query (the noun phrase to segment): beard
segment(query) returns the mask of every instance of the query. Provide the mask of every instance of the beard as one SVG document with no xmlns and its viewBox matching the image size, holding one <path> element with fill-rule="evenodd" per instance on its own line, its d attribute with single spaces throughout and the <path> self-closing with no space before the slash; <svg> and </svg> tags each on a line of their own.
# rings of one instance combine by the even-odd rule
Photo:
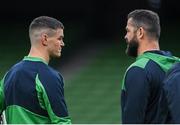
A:
<svg viewBox="0 0 180 125">
<path fill-rule="evenodd" d="M 133 57 L 137 57 L 138 53 L 137 53 L 139 45 L 138 41 L 136 37 L 135 37 L 131 40 L 130 40 L 127 46 L 126 53 L 127 55 Z M 127 39 L 126 40 L 127 42 Z"/>
</svg>

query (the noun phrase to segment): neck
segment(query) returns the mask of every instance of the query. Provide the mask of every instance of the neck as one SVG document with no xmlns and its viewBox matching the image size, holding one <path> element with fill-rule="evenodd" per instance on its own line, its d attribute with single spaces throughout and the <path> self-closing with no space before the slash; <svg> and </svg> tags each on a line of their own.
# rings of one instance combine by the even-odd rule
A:
<svg viewBox="0 0 180 125">
<path fill-rule="evenodd" d="M 140 55 L 147 51 L 157 50 L 161 50 L 160 49 L 158 42 L 159 41 L 148 41 L 146 42 L 141 42 L 143 43 L 139 45 L 138 51 L 138 55 Z"/>
<path fill-rule="evenodd" d="M 37 57 L 42 59 L 48 64 L 50 59 L 49 58 L 48 54 L 44 51 L 42 49 L 38 48 L 32 46 L 28 55 L 28 56 L 33 57 Z"/>
</svg>

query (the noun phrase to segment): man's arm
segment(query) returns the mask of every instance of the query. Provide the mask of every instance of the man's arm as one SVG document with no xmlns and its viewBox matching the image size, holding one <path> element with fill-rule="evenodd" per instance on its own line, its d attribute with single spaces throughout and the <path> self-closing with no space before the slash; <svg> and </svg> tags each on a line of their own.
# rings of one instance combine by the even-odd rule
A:
<svg viewBox="0 0 180 125">
<path fill-rule="evenodd" d="M 3 113 L 2 113 L 4 109 L 4 80 L 5 76 L 0 82 L 0 124 L 3 124 L 4 123 L 3 118 Z"/>
<path fill-rule="evenodd" d="M 133 66 L 135 67 L 131 67 L 126 74 L 125 81 L 125 90 L 122 90 L 121 100 L 122 108 L 122 123 L 144 123 L 145 112 L 148 100 L 149 90 L 149 86 L 146 74 L 143 68 L 137 67 Z"/>
<path fill-rule="evenodd" d="M 170 114 L 171 119 L 171 123 L 179 124 L 180 122 L 180 107 L 179 109 L 180 101 L 180 72 L 172 72 L 169 74 L 168 75 L 165 81 L 164 82 L 164 88 L 166 96 L 168 103 L 168 107 Z"/>
<path fill-rule="evenodd" d="M 4 82 L 4 77 L 0 82 L 0 113 L 1 115 L 4 109 L 4 84 L 3 86 Z"/>
<path fill-rule="evenodd" d="M 42 89 L 42 93 L 45 109 L 46 109 L 48 113 L 52 124 L 67 124 L 71 123 L 70 116 L 69 118 L 68 113 L 64 97 L 64 91 L 63 87 L 60 83 L 60 82 L 64 82 L 54 76 L 50 75 L 48 77 L 44 78 L 42 78 L 37 75 L 36 78 L 36 84 Z"/>
</svg>

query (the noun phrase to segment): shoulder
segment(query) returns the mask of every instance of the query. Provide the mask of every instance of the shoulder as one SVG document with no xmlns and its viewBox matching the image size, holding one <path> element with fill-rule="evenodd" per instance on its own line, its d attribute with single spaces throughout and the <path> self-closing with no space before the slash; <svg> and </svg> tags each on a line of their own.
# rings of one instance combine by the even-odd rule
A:
<svg viewBox="0 0 180 125">
<path fill-rule="evenodd" d="M 12 66 L 9 70 L 9 71 L 21 69 L 23 66 L 23 61 L 21 61 L 17 63 Z"/>
<path fill-rule="evenodd" d="M 160 66 L 154 61 L 150 59 L 146 58 L 141 58 L 139 59 L 129 66 L 128 70 L 129 70 L 135 67 L 142 69 L 145 71 L 150 73 L 153 72 L 153 73 L 157 71 L 163 72 L 163 70 L 161 70 Z"/>
<path fill-rule="evenodd" d="M 178 63 L 174 64 L 171 68 L 172 69 L 168 69 L 170 70 L 167 72 L 167 76 L 168 74 L 177 73 L 175 72 L 180 73 L 180 63 Z"/>
<path fill-rule="evenodd" d="M 140 72 L 151 72 L 151 70 L 156 70 L 158 68 L 159 69 L 158 65 L 153 61 L 149 59 L 145 58 L 142 58 L 136 61 L 128 67 L 127 72 L 133 72 L 131 71 L 135 72 L 133 71 Z"/>
<path fill-rule="evenodd" d="M 46 77 L 54 77 L 52 78 L 56 77 L 59 77 L 60 75 L 60 73 L 51 67 L 47 65 L 45 66 L 41 69 L 40 70 L 39 72 L 41 76 Z"/>
<path fill-rule="evenodd" d="M 178 64 L 173 65 L 173 67 L 167 72 L 165 82 L 167 82 L 167 84 L 172 84 L 170 83 L 176 84 L 176 83 L 180 84 L 177 82 L 180 82 L 180 63 L 176 63 Z M 172 81 L 177 81 L 175 82 L 170 82 Z"/>
<path fill-rule="evenodd" d="M 148 62 L 150 60 L 146 58 L 142 58 L 138 60 L 137 60 L 133 63 L 130 65 L 128 69 L 132 68 L 130 67 L 135 67 L 144 68 Z"/>
<path fill-rule="evenodd" d="M 157 63 L 151 60 L 146 58 L 141 58 L 143 59 L 140 59 L 133 63 L 128 69 L 126 73 L 126 77 L 128 77 L 128 78 L 136 80 L 137 79 L 148 79 L 146 80 L 151 81 L 157 79 L 158 79 L 164 76 L 165 74 L 164 72 Z"/>
<path fill-rule="evenodd" d="M 23 61 L 21 61 L 15 64 L 6 72 L 6 76 L 11 75 L 9 74 L 13 74 L 17 75 L 23 72 L 22 69 L 23 71 Z"/>
<path fill-rule="evenodd" d="M 178 65 L 175 65 L 170 69 L 166 75 L 166 76 L 163 82 L 164 84 L 163 88 L 166 92 L 168 96 L 169 94 L 168 98 L 173 98 L 175 95 L 178 96 L 178 92 L 180 91 L 175 91 L 180 89 L 180 64 L 176 64 Z"/>
<path fill-rule="evenodd" d="M 130 76 L 130 78 L 132 78 L 136 77 L 135 74 L 137 75 L 141 75 L 139 74 L 143 73 L 143 75 L 145 70 L 144 69 L 146 66 L 149 60 L 150 59 L 142 58 L 138 60 L 137 60 L 129 66 L 126 72 L 126 75 Z"/>
<path fill-rule="evenodd" d="M 40 81 L 42 81 L 42 83 L 47 84 L 51 83 L 52 84 L 59 84 L 59 83 L 63 84 L 63 79 L 62 75 L 51 67 L 47 65 L 48 66 L 43 67 L 45 68 L 40 69 L 39 74 L 38 73 Z"/>
<path fill-rule="evenodd" d="M 137 81 L 141 80 L 145 78 L 146 74 L 145 68 L 147 64 L 149 61 L 150 60 L 146 58 L 142 58 L 137 60 L 129 66 L 126 72 L 125 77 L 125 82 L 127 83 L 131 83 L 133 81 Z"/>
</svg>

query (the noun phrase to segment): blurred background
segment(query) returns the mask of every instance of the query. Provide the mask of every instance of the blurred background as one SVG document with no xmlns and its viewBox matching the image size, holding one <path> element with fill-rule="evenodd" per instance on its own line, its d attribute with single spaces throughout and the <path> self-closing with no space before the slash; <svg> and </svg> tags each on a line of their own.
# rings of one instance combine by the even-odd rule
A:
<svg viewBox="0 0 180 125">
<path fill-rule="evenodd" d="M 129 12 L 135 9 L 149 9 L 158 13 L 160 17 L 162 30 L 161 32 L 160 45 L 162 50 L 169 50 L 176 56 L 180 56 L 180 44 L 179 46 L 180 38 L 180 8 L 177 0 L 98 0 L 76 0 L 72 1 L 68 0 L 59 0 L 44 1 L 40 0 L 22 1 L 15 1 L 5 0 L 0 6 L 0 56 L 0 77 L 1 79 L 6 72 L 10 67 L 22 59 L 28 54 L 30 47 L 28 32 L 28 28 L 31 21 L 38 16 L 45 15 L 54 17 L 60 20 L 65 25 L 65 36 L 64 41 L 66 45 L 63 49 L 62 56 L 60 59 L 55 59 L 50 62 L 50 65 L 59 71 L 64 76 L 65 86 L 65 95 L 70 115 L 74 124 L 82 124 L 80 123 L 89 124 L 116 124 L 121 123 L 120 103 L 121 81 L 126 68 L 135 60 L 125 55 L 126 44 L 124 39 L 126 22 L 126 17 Z"/>
</svg>

